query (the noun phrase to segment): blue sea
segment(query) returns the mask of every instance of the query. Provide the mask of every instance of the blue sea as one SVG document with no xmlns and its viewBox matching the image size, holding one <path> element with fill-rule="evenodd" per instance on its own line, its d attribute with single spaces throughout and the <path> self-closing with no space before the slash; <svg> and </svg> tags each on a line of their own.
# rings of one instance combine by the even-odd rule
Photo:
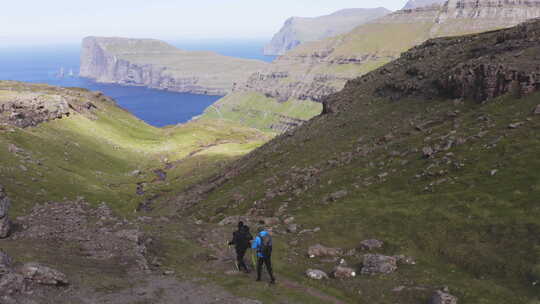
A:
<svg viewBox="0 0 540 304">
<path fill-rule="evenodd" d="M 78 77 L 80 49 L 79 45 L 56 45 L 53 46 L 0 48 L 0 80 L 12 80 L 36 83 L 44 83 L 57 86 L 70 87 L 81 87 L 102 92 L 115 99 L 118 105 L 131 112 L 136 116 L 153 126 L 160 127 L 186 122 L 202 113 L 202 112 L 221 97 L 179 93 L 136 87 L 130 87 L 97 83 L 90 80 Z M 275 58 L 262 55 L 262 47 L 265 41 L 230 41 L 216 40 L 199 42 L 193 41 L 186 41 L 170 42 L 176 46 L 188 50 L 207 50 L 230 56 L 268 61 L 272 61 Z M 65 77 L 57 77 L 61 68 L 65 71 Z M 69 76 L 71 70 L 74 76 Z"/>
</svg>

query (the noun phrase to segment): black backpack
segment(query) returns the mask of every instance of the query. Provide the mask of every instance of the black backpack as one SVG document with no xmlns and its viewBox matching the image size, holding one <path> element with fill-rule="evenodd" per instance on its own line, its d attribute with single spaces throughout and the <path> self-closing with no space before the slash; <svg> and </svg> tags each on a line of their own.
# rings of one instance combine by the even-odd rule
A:
<svg viewBox="0 0 540 304">
<path fill-rule="evenodd" d="M 253 238 L 249 230 L 244 228 L 245 229 L 240 229 L 238 232 L 238 237 L 239 245 L 242 247 L 246 248 L 250 247 L 250 242 Z"/>
<path fill-rule="evenodd" d="M 272 250 L 272 239 L 270 235 L 268 234 L 263 237 L 261 237 L 261 241 L 260 252 L 262 253 L 263 257 L 266 257 L 267 258 L 271 256 Z"/>
</svg>

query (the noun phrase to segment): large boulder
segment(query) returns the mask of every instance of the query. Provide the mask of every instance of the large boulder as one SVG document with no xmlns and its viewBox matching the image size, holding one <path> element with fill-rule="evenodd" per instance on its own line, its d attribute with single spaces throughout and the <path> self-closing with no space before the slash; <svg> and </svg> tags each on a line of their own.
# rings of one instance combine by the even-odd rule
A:
<svg viewBox="0 0 540 304">
<path fill-rule="evenodd" d="M 338 248 L 334 248 L 326 247 L 320 244 L 318 244 L 308 248 L 308 255 L 310 258 L 323 257 L 336 257 L 340 255 L 341 255 L 342 251 Z"/>
<path fill-rule="evenodd" d="M 432 297 L 430 301 L 430 304 L 457 304 L 458 302 L 458 298 L 450 294 L 446 291 L 444 291 L 438 290 Z"/>
<path fill-rule="evenodd" d="M 385 274 L 389 274 L 397 270 L 397 259 L 394 257 L 377 254 L 365 254 L 363 260 L 363 265 L 361 270 L 361 274 L 366 275 Z"/>
<path fill-rule="evenodd" d="M 50 285 L 65 285 L 69 284 L 69 282 L 64 274 L 56 270 L 46 266 L 36 263 L 27 263 L 21 267 L 20 272 L 25 279 L 32 281 L 39 284 Z"/>
<path fill-rule="evenodd" d="M 11 205 L 11 201 L 10 200 L 6 194 L 3 187 L 0 184 L 0 238 L 5 238 L 9 236 L 11 228 L 11 223 L 8 216 L 9 209 Z"/>
<path fill-rule="evenodd" d="M 336 267 L 335 267 L 332 273 L 332 276 L 337 279 L 344 279 L 353 278 L 356 276 L 356 272 L 353 268 L 342 266 L 341 265 Z"/>
<path fill-rule="evenodd" d="M 533 113 L 536 115 L 540 115 L 540 104 L 538 105 L 537 105 Z"/>
<path fill-rule="evenodd" d="M 308 269 L 306 272 L 306 276 L 309 278 L 316 280 L 328 279 L 328 276 L 324 271 L 315 269 Z"/>
</svg>

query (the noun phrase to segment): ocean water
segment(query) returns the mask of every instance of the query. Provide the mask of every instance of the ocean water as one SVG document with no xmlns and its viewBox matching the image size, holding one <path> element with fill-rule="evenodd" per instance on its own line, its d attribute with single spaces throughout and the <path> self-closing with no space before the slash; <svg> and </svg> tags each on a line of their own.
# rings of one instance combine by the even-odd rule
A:
<svg viewBox="0 0 540 304">
<path fill-rule="evenodd" d="M 100 91 L 115 99 L 118 105 L 129 111 L 139 118 L 154 126 L 161 127 L 186 122 L 202 113 L 202 112 L 221 97 L 171 92 L 140 87 L 131 87 L 107 84 L 100 84 L 87 79 L 78 78 L 80 49 L 79 45 L 56 45 L 54 46 L 0 48 L 0 80 L 12 80 L 36 83 L 44 83 L 57 86 L 70 87 L 80 87 Z M 263 41 L 207 41 L 201 42 L 187 41 L 172 43 L 176 46 L 189 50 L 206 50 L 215 51 L 221 54 L 236 57 L 272 61 L 273 57 L 262 56 L 262 49 Z M 64 77 L 58 77 L 59 72 L 63 68 L 65 73 Z M 74 73 L 70 77 L 70 71 Z"/>
</svg>

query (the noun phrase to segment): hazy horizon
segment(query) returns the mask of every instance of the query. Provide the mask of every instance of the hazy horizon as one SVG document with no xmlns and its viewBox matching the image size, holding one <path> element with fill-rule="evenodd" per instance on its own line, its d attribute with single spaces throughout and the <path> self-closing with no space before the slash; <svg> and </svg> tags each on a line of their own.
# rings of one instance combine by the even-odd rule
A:
<svg viewBox="0 0 540 304">
<path fill-rule="evenodd" d="M 325 15 L 346 8 L 370 8 L 383 7 L 394 10 L 402 8 L 407 0 L 384 0 L 372 1 L 342 0 L 298 0 L 294 1 L 278 0 L 270 2 L 259 2 L 244 0 L 200 0 L 195 3 L 188 1 L 156 0 L 152 1 L 136 0 L 118 0 L 114 1 L 98 0 L 90 2 L 77 2 L 66 0 L 43 1 L 31 0 L 5 3 L 2 10 L 5 16 L 0 16 L 0 45 L 11 46 L 58 44 L 77 44 L 85 36 L 114 36 L 140 38 L 151 38 L 169 41 L 250 39 L 255 40 L 268 40 L 278 31 L 286 19 L 293 16 L 310 17 Z"/>
</svg>

